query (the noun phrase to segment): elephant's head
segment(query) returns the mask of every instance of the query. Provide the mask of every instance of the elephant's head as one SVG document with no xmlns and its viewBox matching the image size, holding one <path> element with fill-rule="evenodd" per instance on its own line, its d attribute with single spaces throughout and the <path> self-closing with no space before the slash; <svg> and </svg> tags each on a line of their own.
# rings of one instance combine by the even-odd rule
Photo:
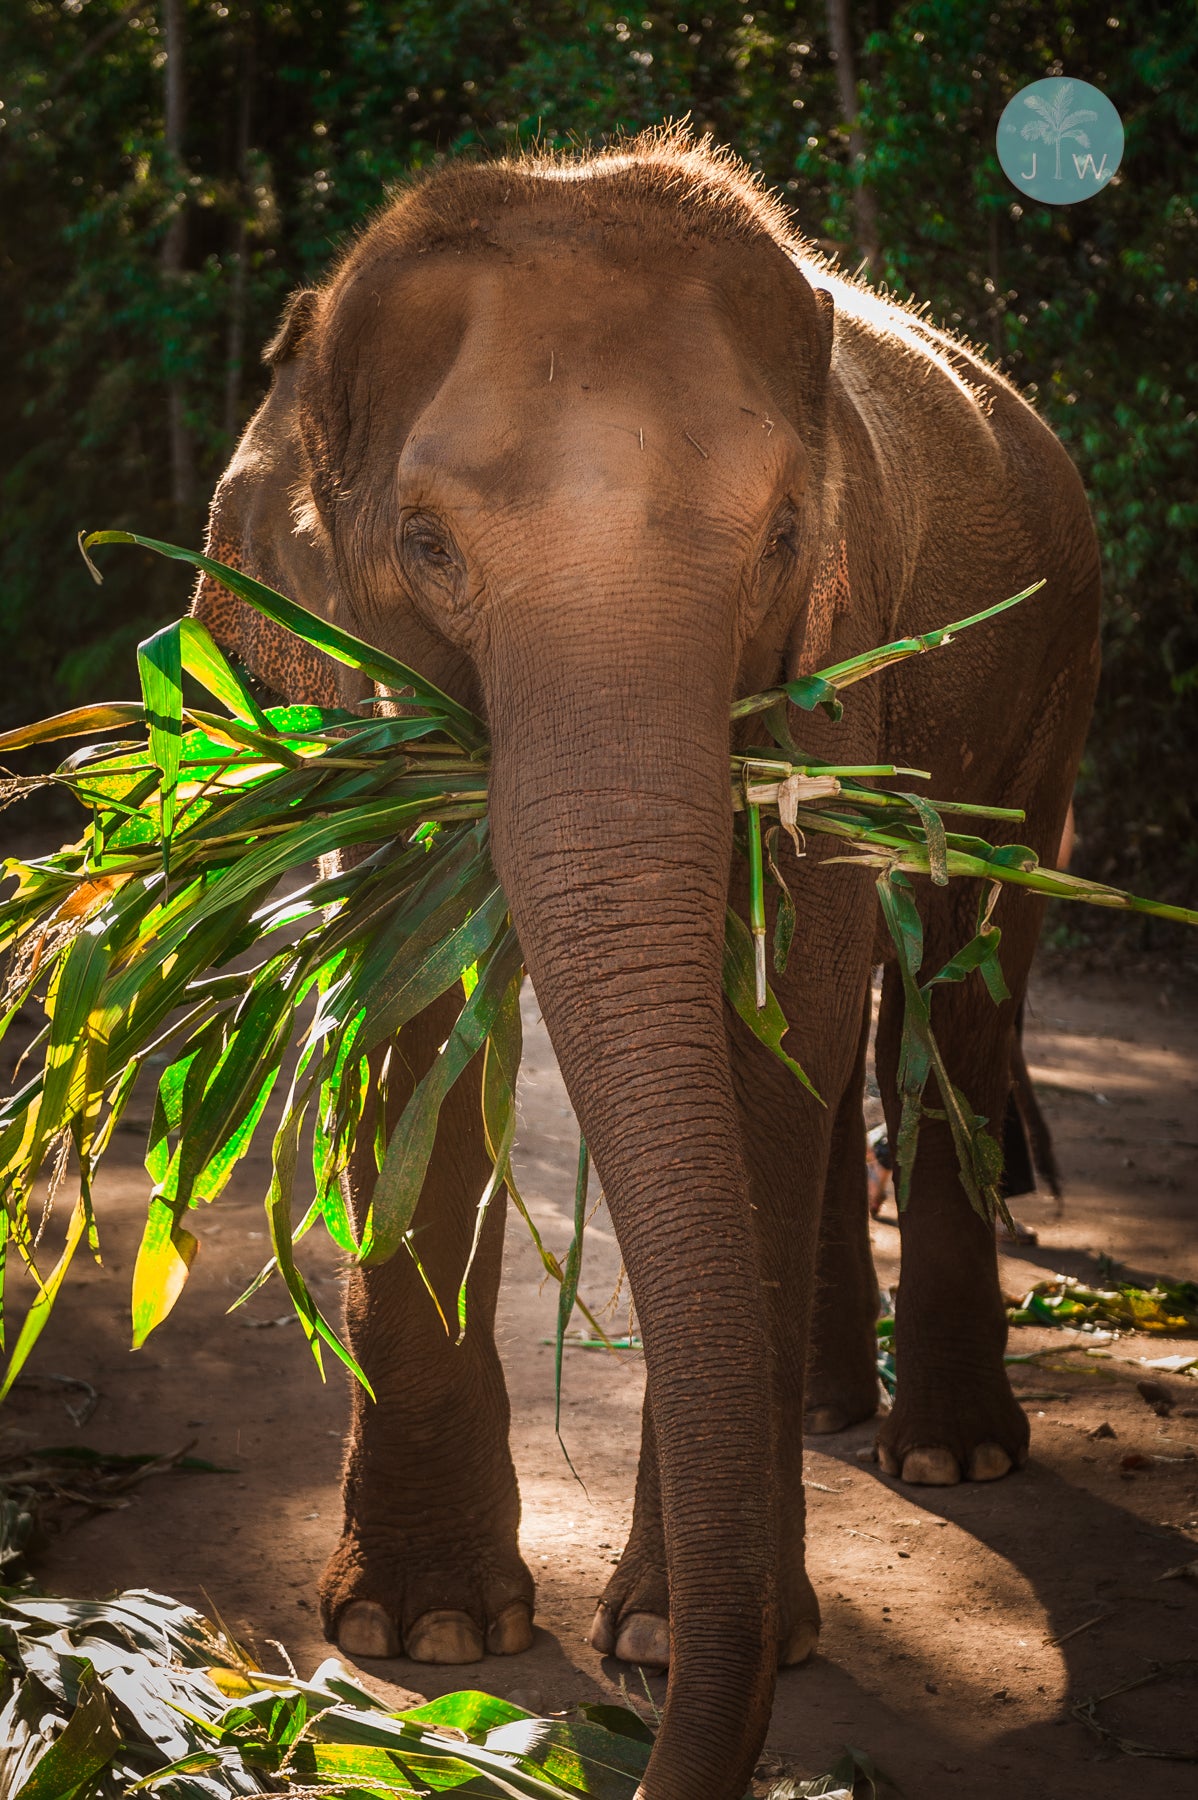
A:
<svg viewBox="0 0 1198 1800">
<path fill-rule="evenodd" d="M 669 1700 L 645 1794 L 702 1799 L 743 1791 L 768 1715 L 776 1658 L 769 1376 L 721 994 L 721 957 L 732 831 L 728 766 L 730 701 L 777 678 L 811 623 L 802 602 L 835 537 L 836 481 L 825 450 L 833 310 L 779 244 L 779 221 L 746 179 L 699 153 L 668 149 L 578 163 L 527 162 L 450 169 L 404 194 L 360 237 L 326 287 L 298 302 L 273 349 L 274 384 L 216 498 L 212 547 L 412 664 L 486 714 L 493 740 L 493 851 L 553 1042 L 606 1191 L 643 1327 L 666 1513 L 673 1641 Z M 311 686 L 311 669 L 290 679 L 205 583 L 198 609 L 276 687 Z"/>
</svg>

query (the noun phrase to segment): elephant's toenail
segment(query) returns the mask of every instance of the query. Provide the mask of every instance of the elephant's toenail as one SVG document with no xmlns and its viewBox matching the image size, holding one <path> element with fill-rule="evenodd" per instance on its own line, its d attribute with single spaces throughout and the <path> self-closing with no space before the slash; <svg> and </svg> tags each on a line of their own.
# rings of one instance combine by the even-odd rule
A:
<svg viewBox="0 0 1198 1800">
<path fill-rule="evenodd" d="M 339 1649 L 345 1654 L 357 1658 L 390 1658 L 400 1655 L 398 1631 L 386 1610 L 376 1602 L 360 1600 L 349 1604 L 339 1618 L 336 1629 L 336 1638 Z"/>
<path fill-rule="evenodd" d="M 820 1629 L 818 1622 L 807 1620 L 799 1623 L 780 1648 L 779 1663 L 780 1667 L 791 1667 L 803 1663 L 809 1659 L 817 1647 Z"/>
<path fill-rule="evenodd" d="M 975 1447 L 970 1459 L 968 1474 L 971 1481 L 992 1481 L 1000 1478 L 1009 1472 L 1012 1467 L 1011 1457 L 999 1444 L 987 1441 Z"/>
<path fill-rule="evenodd" d="M 483 1634 L 470 1616 L 458 1611 L 436 1610 L 423 1614 L 408 1631 L 406 1638 L 406 1653 L 414 1661 L 447 1665 L 471 1663 L 481 1660 L 484 1653 Z"/>
<path fill-rule="evenodd" d="M 596 1611 L 589 1634 L 589 1642 L 596 1651 L 605 1656 L 613 1653 L 615 1646 L 614 1616 L 611 1610 L 606 1604 L 601 1602 Z"/>
<path fill-rule="evenodd" d="M 812 1435 L 825 1435 L 839 1432 L 846 1427 L 847 1421 L 842 1410 L 834 1407 L 815 1407 L 807 1412 L 805 1418 L 805 1432 Z"/>
<path fill-rule="evenodd" d="M 946 1486 L 959 1484 L 961 1477 L 959 1464 L 953 1452 L 945 1447 L 919 1447 L 908 1452 L 903 1461 L 901 1478 L 904 1482 L 919 1485 Z"/>
<path fill-rule="evenodd" d="M 517 1654 L 531 1648 L 533 1637 L 530 1608 L 523 1601 L 515 1601 L 508 1604 L 489 1625 L 486 1640 L 486 1648 L 489 1653 L 499 1655 Z"/>
<path fill-rule="evenodd" d="M 667 1619 L 657 1615 L 645 1613 L 632 1613 L 622 1621 L 617 1639 L 614 1654 L 621 1660 L 643 1666 L 663 1668 L 668 1666 L 670 1659 L 669 1627 Z"/>
</svg>

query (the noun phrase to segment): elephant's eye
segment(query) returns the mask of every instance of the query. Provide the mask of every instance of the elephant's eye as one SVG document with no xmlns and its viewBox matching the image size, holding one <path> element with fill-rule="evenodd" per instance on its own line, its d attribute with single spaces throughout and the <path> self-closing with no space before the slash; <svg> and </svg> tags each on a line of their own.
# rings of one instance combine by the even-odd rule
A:
<svg viewBox="0 0 1198 1800">
<path fill-rule="evenodd" d="M 795 549 L 794 533 L 795 529 L 795 516 L 788 508 L 775 518 L 767 535 L 761 554 L 761 561 L 768 561 L 787 554 L 793 554 Z"/>
<path fill-rule="evenodd" d="M 403 548 L 406 556 L 434 571 L 448 571 L 458 565 L 458 559 L 448 535 L 438 523 L 424 515 L 414 514 L 405 521 L 402 536 Z"/>
</svg>

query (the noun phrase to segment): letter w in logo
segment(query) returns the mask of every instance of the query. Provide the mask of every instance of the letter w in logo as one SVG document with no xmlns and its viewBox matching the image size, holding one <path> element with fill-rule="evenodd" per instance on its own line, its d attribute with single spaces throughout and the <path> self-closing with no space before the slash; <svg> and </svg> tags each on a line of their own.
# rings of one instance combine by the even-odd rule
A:
<svg viewBox="0 0 1198 1800">
<path fill-rule="evenodd" d="M 1104 177 L 1107 165 L 1107 157 L 1104 152 L 1101 164 L 1096 166 L 1092 154 L 1087 153 L 1084 157 L 1074 153 L 1072 157 L 1078 180 L 1084 179 L 1089 172 L 1096 181 L 1101 181 Z"/>
</svg>

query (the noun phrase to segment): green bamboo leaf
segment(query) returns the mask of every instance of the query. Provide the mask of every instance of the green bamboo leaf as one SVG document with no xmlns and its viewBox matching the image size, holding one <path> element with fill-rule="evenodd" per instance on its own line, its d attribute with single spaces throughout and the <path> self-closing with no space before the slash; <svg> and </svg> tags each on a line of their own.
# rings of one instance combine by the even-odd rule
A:
<svg viewBox="0 0 1198 1800">
<path fill-rule="evenodd" d="M 395 1036 L 400 1029 L 460 979 L 463 973 L 484 955 L 502 929 L 507 916 L 507 901 L 488 865 L 469 878 L 422 922 L 413 924 L 419 908 L 408 909 L 404 918 L 380 937 L 379 951 L 391 953 L 381 968 L 382 956 L 363 958 L 360 977 L 354 979 L 338 997 L 337 1006 L 343 1017 L 361 1012 L 362 1018 L 352 1037 L 353 1053 L 361 1055 Z"/>
<path fill-rule="evenodd" d="M 398 1249 L 410 1227 L 421 1192 L 436 1133 L 440 1109 L 446 1094 L 483 1046 L 508 989 L 523 961 L 514 932 L 508 931 L 488 957 L 473 995 L 468 999 L 446 1043 L 415 1090 L 393 1132 L 362 1234 L 364 1263 L 383 1262 Z"/>
<path fill-rule="evenodd" d="M 474 1772 L 454 1758 L 438 1770 L 446 1779 L 430 1783 L 425 1773 L 395 1751 L 379 1747 L 329 1744 L 304 1740 L 288 1758 L 288 1773 L 305 1784 L 303 1791 L 312 1791 L 308 1783 L 318 1784 L 317 1793 L 353 1796 L 355 1800 L 367 1800 L 368 1796 L 394 1795 L 404 1800 L 415 1800 L 435 1787 L 451 1788 L 459 1795 L 468 1795 Z"/>
<path fill-rule="evenodd" d="M 579 1703 L 577 1710 L 585 1719 L 601 1726 L 607 1731 L 621 1737 L 630 1738 L 643 1745 L 652 1746 L 655 1734 L 646 1721 L 628 1707 L 603 1702 L 591 1703 Z"/>
<path fill-rule="evenodd" d="M 441 715 L 451 735 L 467 749 L 481 748 L 487 740 L 480 720 L 410 668 L 296 604 L 269 587 L 206 556 L 136 534 L 117 531 L 99 531 L 81 538 L 81 547 L 95 579 L 102 579 L 87 552 L 94 546 L 111 543 L 132 543 L 208 572 L 240 598 L 317 649 L 396 692 L 409 692 L 415 702 Z"/>
<path fill-rule="evenodd" d="M 529 1756 L 518 1751 L 493 1749 L 489 1740 L 483 1743 L 454 1741 L 433 1729 L 420 1729 L 400 1715 L 385 1715 L 338 1706 L 322 1713 L 312 1732 L 318 1742 L 360 1745 L 392 1749 L 410 1773 L 431 1788 L 451 1788 L 481 1800 L 490 1795 L 516 1796 L 518 1800 L 576 1800 L 577 1790 L 564 1789 L 558 1782 L 541 1774 Z M 519 1721 L 497 1728 L 500 1732 L 533 1723 L 549 1728 L 547 1721 Z M 468 1775 L 475 1778 L 467 1787 L 462 1785 Z"/>
<path fill-rule="evenodd" d="M 341 1085 L 351 1077 L 357 1096 L 356 1114 L 360 1115 L 365 1096 L 366 1075 L 364 1059 L 356 1059 L 348 1069 L 350 1032 L 336 1035 L 317 1072 L 316 1112 L 312 1140 L 312 1163 L 317 1202 L 326 1228 L 336 1245 L 348 1254 L 356 1256 L 360 1248 L 339 1177 L 349 1162 L 344 1127 L 339 1128 Z M 328 985 L 322 982 L 322 994 Z"/>
<path fill-rule="evenodd" d="M 950 642 L 960 633 L 995 617 L 1028 599 L 1046 585 L 1045 579 L 1041 578 L 1016 594 L 954 623 L 917 635 L 898 640 L 820 671 L 820 675 L 838 691 L 895 663 L 940 647 Z"/>
<path fill-rule="evenodd" d="M 178 1222 L 176 1205 L 156 1196 L 149 1203 L 147 1219 L 135 1261 L 131 1294 L 132 1348 L 140 1349 L 150 1334 L 171 1312 L 185 1286 L 198 1246 L 196 1238 Z"/>
<path fill-rule="evenodd" d="M 498 1727 L 487 1736 L 487 1748 L 519 1756 L 524 1766 L 531 1765 L 568 1790 L 584 1794 L 596 1800 L 632 1800 L 651 1755 L 651 1746 L 627 1735 L 617 1735 L 594 1723 L 533 1719 Z"/>
<path fill-rule="evenodd" d="M 922 965 L 924 950 L 923 926 L 910 884 L 905 878 L 899 875 L 878 884 L 880 899 L 887 924 L 899 955 L 900 967 L 906 977 L 914 981 Z"/>
<path fill-rule="evenodd" d="M 766 1002 L 767 979 L 766 972 L 766 922 L 764 892 L 764 866 L 760 807 L 750 803 L 746 807 L 748 846 L 750 930 L 753 941 L 755 1005 L 759 1013 L 764 1009 Z"/>
<path fill-rule="evenodd" d="M 5 1308 L 5 1289 L 8 1265 L 8 1242 L 13 1229 L 6 1206 L 0 1206 L 0 1354 L 6 1349 Z"/>
<path fill-rule="evenodd" d="M 143 722 L 146 711 L 141 704 L 132 702 L 109 702 L 78 707 L 52 716 L 32 724 L 0 732 L 0 752 L 24 749 L 36 744 L 110 730 Z"/>
<path fill-rule="evenodd" d="M 176 804 L 176 794 L 183 728 L 181 624 L 176 622 L 138 644 L 137 656 L 152 758 L 160 773 L 160 805 L 163 869 L 167 870 Z"/>
<path fill-rule="evenodd" d="M 0 1401 L 7 1397 L 47 1322 L 55 1300 L 86 1229 L 88 1217 L 86 1205 L 81 1195 L 72 1214 L 63 1249 L 54 1269 L 31 1304 L 6 1367 L 0 1391 Z"/>
<path fill-rule="evenodd" d="M 420 933 L 421 943 L 415 944 L 402 977 L 398 973 L 390 994 L 375 987 L 362 998 L 364 1017 L 354 1037 L 354 1049 L 360 1053 L 389 1038 L 455 984 L 485 954 L 505 925 L 508 904 L 502 890 L 494 887 L 464 922 L 442 939 L 444 912 L 440 911 Z"/>
<path fill-rule="evenodd" d="M 184 1111 L 184 1095 L 190 1085 L 194 1091 L 197 1082 L 201 1093 L 222 1051 L 223 1034 L 219 1028 L 205 1034 L 198 1043 L 193 1043 L 163 1071 L 156 1091 L 144 1163 L 157 1189 L 165 1183 L 172 1159 L 171 1136 L 179 1131 Z"/>
<path fill-rule="evenodd" d="M 959 982 L 976 969 L 980 971 L 996 1004 L 1010 996 L 1004 981 L 998 956 L 1002 933 L 998 928 L 991 927 L 980 932 L 958 952 L 928 981 L 922 984 L 925 993 L 935 984 Z"/>
<path fill-rule="evenodd" d="M 876 884 L 883 915 L 898 955 L 898 964 L 904 995 L 904 1009 L 896 1083 L 901 1107 L 899 1132 L 895 1148 L 897 1202 L 901 1211 L 907 1206 L 916 1157 L 923 1096 L 932 1065 L 927 1043 L 930 1032 L 930 1009 L 916 978 L 923 959 L 923 929 L 909 884 L 901 874 L 885 870 Z"/>
<path fill-rule="evenodd" d="M 235 717 L 262 731 L 270 730 L 270 722 L 240 675 L 228 661 L 203 623 L 195 617 L 188 616 L 179 622 L 181 655 L 183 667 L 221 701 Z"/>
<path fill-rule="evenodd" d="M 729 908 L 726 914 L 723 978 L 724 993 L 738 1015 L 754 1034 L 790 1071 L 820 1104 L 824 1104 L 816 1089 L 800 1066 L 782 1047 L 782 1040 L 789 1026 L 772 989 L 767 987 L 765 1008 L 757 1007 L 755 956 L 753 941 L 748 929 L 733 909 Z"/>
<path fill-rule="evenodd" d="M 447 1727 L 462 1732 L 469 1741 L 483 1742 L 489 1732 L 501 1726 L 533 1717 L 529 1712 L 509 1701 L 479 1691 L 465 1690 L 443 1696 L 398 1713 L 396 1717 L 402 1721 L 420 1725 Z"/>
<path fill-rule="evenodd" d="M 571 1472 L 579 1479 L 561 1434 L 560 1423 L 563 1357 L 565 1336 L 576 1305 L 582 1264 L 590 1165 L 589 1151 L 585 1140 L 580 1131 L 574 1202 L 572 1235 L 562 1273 L 555 1333 L 555 1434 Z"/>
<path fill-rule="evenodd" d="M 90 1790 L 93 1781 L 123 1746 L 123 1738 L 111 1712 L 105 1692 L 89 1660 L 84 1659 L 78 1675 L 78 1701 L 64 1728 L 38 1760 L 33 1770 L 14 1795 L 14 1800 L 72 1800 Z"/>
<path fill-rule="evenodd" d="M 181 750 L 181 765 L 193 780 L 210 779 L 212 775 L 230 773 L 235 760 L 219 753 L 225 750 L 257 752 L 264 764 L 263 777 L 267 779 L 271 765 L 294 769 L 303 768 L 310 759 L 280 736 L 268 735 L 266 730 L 257 730 L 236 720 L 226 720 L 203 709 L 188 707 L 186 716 L 202 727 L 202 733 L 188 733 Z M 206 752 L 219 758 L 206 764 L 202 759 Z M 242 779 L 247 767 L 243 758 L 238 773 Z"/>
<path fill-rule="evenodd" d="M 784 693 L 787 700 L 801 710 L 812 711 L 819 707 L 836 723 L 843 715 L 843 705 L 838 699 L 834 685 L 818 673 L 799 677 L 785 684 Z"/>
<path fill-rule="evenodd" d="M 765 837 L 765 856 L 770 875 L 778 891 L 778 903 L 773 944 L 773 963 L 776 974 L 784 975 L 787 967 L 797 921 L 795 905 L 777 856 L 778 841 L 780 834 L 778 827 L 772 827 Z"/>
<path fill-rule="evenodd" d="M 522 1027 L 520 1011 L 520 991 L 523 980 L 523 969 L 516 974 L 501 1004 L 485 1046 L 481 1098 L 485 1142 L 492 1161 L 492 1171 L 477 1205 L 473 1235 L 457 1298 L 458 1344 L 463 1341 L 467 1324 L 467 1294 L 469 1279 L 491 1202 L 503 1186 L 511 1181 L 510 1159 L 517 1125 L 515 1086 L 522 1050 Z M 473 982 L 465 991 L 467 1000 L 477 987 L 477 971 Z"/>
<path fill-rule="evenodd" d="M 163 1198 L 184 1206 L 196 1196 L 208 1200 L 216 1198 L 244 1149 L 269 1096 L 288 1045 L 294 1012 L 296 972 L 282 955 L 272 960 L 228 1025 L 218 1063 L 196 1103 L 171 1171 L 163 1185 Z"/>
<path fill-rule="evenodd" d="M 73 1092 L 77 1072 L 87 1061 L 86 1022 L 97 1003 L 111 960 L 103 918 L 89 923 L 74 938 L 53 975 L 46 1004 L 50 1022 L 40 1097 L 0 1136 L 0 1187 L 20 1168 L 29 1184 L 36 1178 L 49 1140 L 70 1123 L 83 1097 Z"/>
<path fill-rule="evenodd" d="M 972 1208 L 990 1224 L 998 1214 L 1009 1224 L 1011 1218 L 997 1186 L 1001 1172 L 1001 1152 L 984 1127 L 988 1121 L 975 1115 L 947 1072 L 932 1029 L 930 1002 L 931 981 L 922 989 L 916 979 L 923 953 L 922 929 L 909 880 L 891 869 L 878 878 L 878 892 L 885 920 L 899 954 L 899 967 L 904 993 L 904 1011 L 897 1083 L 902 1103 L 899 1139 L 896 1150 L 900 1173 L 896 1188 L 900 1210 L 908 1202 L 916 1154 L 921 1117 L 940 1117 L 948 1123 L 957 1157 L 960 1180 Z M 928 1109 L 922 1100 L 928 1078 L 934 1072 L 943 1103 L 940 1109 Z"/>
<path fill-rule="evenodd" d="M 987 846 L 987 861 L 996 868 L 1012 869 L 1027 873 L 1038 870 L 1039 860 L 1035 851 L 1028 846 L 1016 844 L 1007 844 L 999 846 Z"/>
<path fill-rule="evenodd" d="M 944 824 L 935 806 L 924 797 L 913 793 L 901 795 L 915 810 L 923 827 L 928 856 L 929 874 L 934 885 L 943 887 L 949 884 L 948 861 L 948 848 Z"/>
<path fill-rule="evenodd" d="M 373 1390 L 366 1376 L 348 1349 L 322 1314 L 295 1263 L 292 1248 L 291 1203 L 304 1109 L 295 1105 L 294 1087 L 272 1148 L 272 1179 L 266 1205 L 268 1226 L 275 1260 L 322 1378 L 324 1374 L 320 1344 L 327 1345 L 373 1399 Z"/>
<path fill-rule="evenodd" d="M 208 881 L 199 897 L 172 922 L 168 929 L 154 932 L 154 958 L 158 961 L 185 956 L 199 929 L 217 921 L 216 935 L 226 939 L 233 919 L 249 916 L 276 882 L 292 869 L 333 851 L 401 832 L 417 809 L 408 802 L 381 800 L 330 818 L 320 818 L 287 827 L 246 851 L 220 871 L 220 878 Z M 133 1005 L 145 976 L 142 967 L 130 967 L 114 982 L 113 997 L 126 1006 Z M 220 954 L 212 954 L 208 961 L 220 961 L 233 952 L 231 945 Z M 177 874 L 186 866 L 186 855 L 178 858 Z"/>
<path fill-rule="evenodd" d="M 840 717 L 836 696 L 839 691 L 896 663 L 950 643 L 957 634 L 994 617 L 1021 603 L 1046 585 L 1042 578 L 1020 592 L 966 618 L 923 634 L 896 640 L 778 688 L 737 701 L 732 708 L 732 718 L 736 719 L 767 711 L 784 698 L 808 711 L 822 705 L 834 718 Z"/>
</svg>

